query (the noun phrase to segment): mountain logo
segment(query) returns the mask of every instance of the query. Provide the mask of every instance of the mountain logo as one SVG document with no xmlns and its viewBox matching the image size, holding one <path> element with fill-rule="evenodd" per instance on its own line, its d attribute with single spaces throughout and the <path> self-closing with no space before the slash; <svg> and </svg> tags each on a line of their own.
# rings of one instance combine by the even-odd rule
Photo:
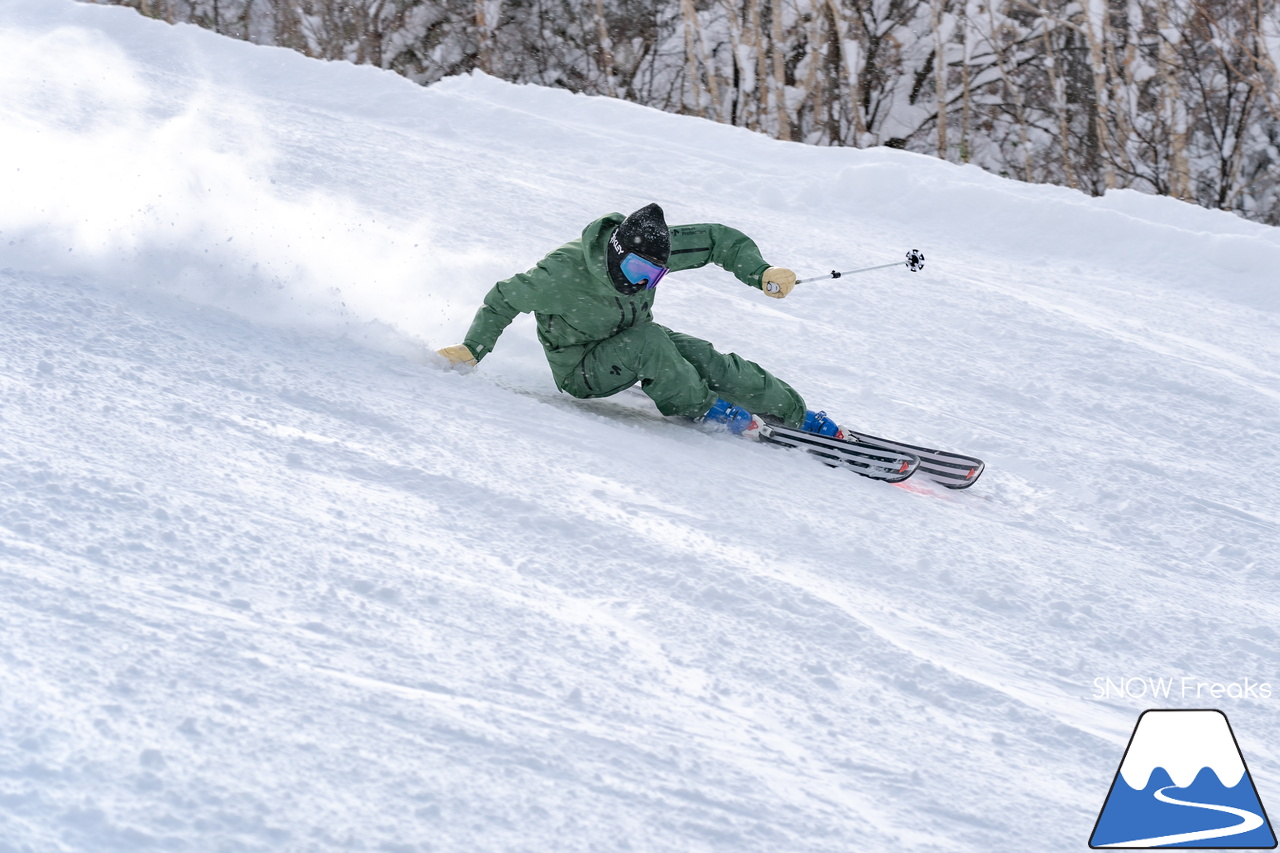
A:
<svg viewBox="0 0 1280 853">
<path fill-rule="evenodd" d="M 1093 831 L 1089 846 L 1094 849 L 1130 848 L 1276 849 L 1277 841 L 1226 716 L 1219 710 L 1145 710 L 1138 720 Z"/>
</svg>

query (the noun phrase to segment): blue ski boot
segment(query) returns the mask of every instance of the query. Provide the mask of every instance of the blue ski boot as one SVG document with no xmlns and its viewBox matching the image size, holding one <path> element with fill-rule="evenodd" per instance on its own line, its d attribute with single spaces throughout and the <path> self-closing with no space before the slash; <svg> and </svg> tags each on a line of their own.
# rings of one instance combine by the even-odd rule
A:
<svg viewBox="0 0 1280 853">
<path fill-rule="evenodd" d="M 843 440 L 847 437 L 842 429 L 822 411 L 807 410 L 801 428 L 802 430 L 838 440 Z"/>
<path fill-rule="evenodd" d="M 727 402 L 719 397 L 703 418 L 704 422 L 724 424 L 731 433 L 753 438 L 759 437 L 760 419 L 740 407 Z"/>
</svg>

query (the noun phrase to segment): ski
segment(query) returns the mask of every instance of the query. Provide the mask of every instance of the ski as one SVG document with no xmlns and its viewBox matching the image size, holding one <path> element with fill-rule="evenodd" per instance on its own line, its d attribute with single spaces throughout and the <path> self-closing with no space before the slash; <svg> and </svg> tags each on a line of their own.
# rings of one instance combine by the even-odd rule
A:
<svg viewBox="0 0 1280 853">
<path fill-rule="evenodd" d="M 845 467 L 863 476 L 892 483 L 901 482 L 911 476 L 921 464 L 921 460 L 914 452 L 888 448 L 874 447 L 822 436 L 812 433 L 779 425 L 765 424 L 760 428 L 760 439 L 765 442 L 809 452 L 831 467 Z"/>
<path fill-rule="evenodd" d="M 984 470 L 985 463 L 979 458 L 922 447 L 868 435 L 844 428 L 848 440 L 859 446 L 871 448 L 882 451 L 894 451 L 915 455 L 919 460 L 919 472 L 947 488 L 956 490 L 968 488 L 976 482 Z"/>
</svg>

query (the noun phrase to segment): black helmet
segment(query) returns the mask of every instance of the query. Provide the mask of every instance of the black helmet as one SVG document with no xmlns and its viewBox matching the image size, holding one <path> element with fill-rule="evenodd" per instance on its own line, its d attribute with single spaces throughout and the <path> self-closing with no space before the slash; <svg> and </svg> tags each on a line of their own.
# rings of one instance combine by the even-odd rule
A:
<svg viewBox="0 0 1280 853">
<path fill-rule="evenodd" d="M 661 207 L 654 202 L 628 216 L 611 234 L 606 252 L 606 265 L 610 279 L 616 289 L 629 296 L 646 288 L 652 289 L 665 272 L 670 253 L 670 235 Z M 629 255 L 636 255 L 640 259 L 662 269 L 640 277 L 635 268 L 645 268 L 644 264 L 636 264 L 637 259 L 631 259 L 624 268 Z"/>
</svg>

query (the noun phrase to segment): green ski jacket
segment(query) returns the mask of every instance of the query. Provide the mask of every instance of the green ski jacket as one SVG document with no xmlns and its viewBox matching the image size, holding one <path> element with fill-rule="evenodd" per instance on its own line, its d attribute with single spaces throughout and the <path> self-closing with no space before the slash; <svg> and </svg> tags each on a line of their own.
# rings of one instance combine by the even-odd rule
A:
<svg viewBox="0 0 1280 853">
<path fill-rule="evenodd" d="M 499 336 L 519 313 L 535 313 L 538 338 L 543 346 L 558 387 L 563 391 L 566 378 L 595 345 L 635 325 L 653 321 L 652 306 L 658 289 L 641 291 L 631 296 L 620 293 L 611 283 L 606 269 L 605 252 L 609 235 L 626 217 L 614 212 L 587 225 L 581 237 L 551 252 L 531 270 L 499 282 L 488 292 L 463 341 L 478 362 L 491 352 Z M 733 274 L 743 283 L 760 289 L 762 273 L 769 268 L 755 243 L 740 231 L 717 223 L 670 227 L 671 251 L 668 267 L 672 272 L 698 268 L 712 261 Z"/>
</svg>

